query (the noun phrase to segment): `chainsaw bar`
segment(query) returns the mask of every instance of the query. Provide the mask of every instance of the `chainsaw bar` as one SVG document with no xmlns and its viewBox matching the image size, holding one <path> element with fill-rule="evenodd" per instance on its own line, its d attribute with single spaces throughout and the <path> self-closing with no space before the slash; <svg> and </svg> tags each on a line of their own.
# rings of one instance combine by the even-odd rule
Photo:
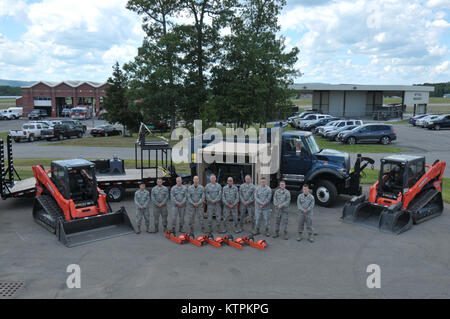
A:
<svg viewBox="0 0 450 319">
<path fill-rule="evenodd" d="M 202 240 L 207 243 L 218 248 L 222 247 L 221 246 L 221 243 L 217 242 L 213 237 L 212 234 L 205 234 L 204 236 L 200 237 L 196 240 L 201 241 L 203 241 Z"/>
<path fill-rule="evenodd" d="M 200 247 L 204 245 L 206 243 L 203 237 L 199 237 L 199 239 L 195 239 L 192 234 L 188 233 L 185 233 L 184 236 L 185 239 L 191 243 L 195 245 Z"/>
<path fill-rule="evenodd" d="M 236 248 L 241 249 L 243 248 L 242 244 L 235 242 L 233 236 L 230 234 L 224 235 L 226 236 L 216 238 L 216 242 L 220 243 L 224 243 L 230 246 L 232 246 Z"/>
<path fill-rule="evenodd" d="M 175 242 L 176 243 L 180 244 L 184 244 L 186 241 L 186 239 L 184 235 L 181 235 L 177 237 L 174 231 L 169 231 L 168 229 L 165 233 L 165 237 Z"/>
<path fill-rule="evenodd" d="M 246 236 L 242 238 L 243 242 L 248 245 L 255 248 L 263 250 L 266 248 L 268 244 L 267 243 L 265 240 L 258 240 L 256 243 L 253 235 L 249 235 L 251 236 Z M 237 240 L 238 241 L 240 238 L 237 239 Z"/>
</svg>

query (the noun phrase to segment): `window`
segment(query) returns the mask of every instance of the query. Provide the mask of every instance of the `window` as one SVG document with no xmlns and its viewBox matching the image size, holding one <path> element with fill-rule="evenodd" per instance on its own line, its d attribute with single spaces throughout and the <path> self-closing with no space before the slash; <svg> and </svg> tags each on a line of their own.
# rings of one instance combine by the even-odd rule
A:
<svg viewBox="0 0 450 319">
<path fill-rule="evenodd" d="M 415 185 L 420 178 L 423 174 L 424 170 L 424 162 L 420 161 L 415 162 L 411 163 L 408 165 L 407 178 L 407 185 L 409 188 Z"/>
</svg>

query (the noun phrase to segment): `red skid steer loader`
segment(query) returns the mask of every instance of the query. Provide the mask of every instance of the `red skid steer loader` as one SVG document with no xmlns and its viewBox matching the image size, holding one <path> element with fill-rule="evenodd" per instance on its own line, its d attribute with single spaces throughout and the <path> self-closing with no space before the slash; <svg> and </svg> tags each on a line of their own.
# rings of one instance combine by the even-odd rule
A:
<svg viewBox="0 0 450 319">
<path fill-rule="evenodd" d="M 58 240 L 69 247 L 77 246 L 100 240 L 123 235 L 133 233 L 133 228 L 124 207 L 113 213 L 107 201 L 106 194 L 98 188 L 95 173 L 95 164 L 89 161 L 81 159 L 53 161 L 50 170 L 45 170 L 41 165 L 33 166 L 33 173 L 36 180 L 36 195 L 33 206 L 33 216 L 35 221 L 57 236 Z"/>
<path fill-rule="evenodd" d="M 379 180 L 371 187 L 368 201 L 363 194 L 353 198 L 345 204 L 341 220 L 345 222 L 354 223 L 376 228 L 382 231 L 399 234 L 410 229 L 414 225 L 439 215 L 443 212 L 442 185 L 442 179 L 445 169 L 446 163 L 436 160 L 433 166 L 425 165 L 425 156 L 401 155 L 392 155 L 382 159 Z"/>
</svg>

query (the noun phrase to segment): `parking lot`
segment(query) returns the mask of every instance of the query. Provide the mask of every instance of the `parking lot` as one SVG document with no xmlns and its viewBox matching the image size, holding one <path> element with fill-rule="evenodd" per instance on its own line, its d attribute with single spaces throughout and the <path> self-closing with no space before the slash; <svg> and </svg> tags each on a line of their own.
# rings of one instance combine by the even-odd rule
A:
<svg viewBox="0 0 450 319">
<path fill-rule="evenodd" d="M 212 246 L 197 247 L 190 244 L 178 245 L 158 234 L 127 235 L 73 248 L 67 248 L 56 240 L 55 236 L 34 222 L 31 216 L 31 201 L 10 199 L 0 202 L 0 222 L 2 229 L 0 236 L 0 282 L 25 282 L 25 287 L 15 297 L 23 298 L 250 298 L 450 298 L 450 254 L 450 211 L 447 205 L 443 215 L 421 224 L 398 236 L 383 233 L 370 229 L 340 222 L 339 218 L 343 204 L 347 198 L 343 197 L 336 208 L 319 208 L 315 210 L 314 225 L 318 235 L 315 243 L 295 241 L 296 222 L 295 205 L 291 203 L 289 230 L 290 240 L 257 237 L 268 241 L 269 246 L 263 251 L 247 246 L 241 250 L 231 247 L 216 248 Z M 66 269 L 69 264 L 78 264 L 81 268 L 81 289 L 68 289 L 66 285 L 67 274 Z M 369 274 L 366 270 L 369 264 L 378 264 L 381 268 L 381 289 L 368 289 L 365 283 Z M 114 209 L 124 204 L 134 224 L 134 204 L 130 192 L 124 202 L 115 204 Z"/>
</svg>

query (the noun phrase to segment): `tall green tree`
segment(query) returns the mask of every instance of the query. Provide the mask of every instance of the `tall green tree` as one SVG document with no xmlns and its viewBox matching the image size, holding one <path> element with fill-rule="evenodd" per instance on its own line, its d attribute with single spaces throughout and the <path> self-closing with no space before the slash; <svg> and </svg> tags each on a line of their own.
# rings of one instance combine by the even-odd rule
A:
<svg viewBox="0 0 450 319">
<path fill-rule="evenodd" d="M 146 34 L 142 45 L 138 50 L 138 57 L 124 67 L 131 77 L 130 83 L 132 94 L 143 102 L 139 105 L 143 112 L 145 122 L 153 122 L 170 119 L 172 131 L 176 124 L 177 109 L 183 96 L 181 88 L 183 74 L 178 56 L 181 36 L 173 31 L 173 19 L 181 9 L 180 1 L 176 0 L 130 0 L 127 4 L 128 9 L 137 13 L 142 17 L 142 27 Z"/>
<path fill-rule="evenodd" d="M 207 102 L 210 97 L 209 82 L 209 73 L 213 64 L 216 63 L 221 47 L 221 30 L 226 27 L 234 14 L 234 10 L 237 5 L 237 0 L 185 0 L 180 2 L 183 10 L 192 19 L 192 23 L 186 23 L 178 26 L 176 29 L 181 36 L 182 41 L 181 45 L 183 57 L 182 63 L 185 71 L 184 82 L 184 102 L 182 105 L 182 110 L 185 120 L 190 123 L 199 118 L 209 123 L 215 115 L 210 108 Z"/>
<path fill-rule="evenodd" d="M 106 95 L 104 101 L 103 108 L 107 111 L 104 115 L 105 119 L 111 123 L 121 123 L 127 130 L 135 131 L 139 126 L 140 121 L 142 121 L 142 117 L 140 111 L 133 104 L 129 102 L 129 92 L 128 79 L 126 73 L 122 71 L 117 61 L 113 68 L 113 75 L 107 80 L 108 86 L 106 90 Z"/>
<path fill-rule="evenodd" d="M 224 53 L 220 61 L 212 70 L 212 76 L 211 85 L 213 97 L 213 104 L 217 111 L 220 121 L 249 125 L 255 122 L 263 123 L 283 116 L 288 112 L 290 91 L 287 87 L 298 73 L 294 66 L 298 59 L 299 50 L 295 47 L 288 51 L 285 45 L 285 38 L 277 36 L 280 29 L 277 18 L 286 4 L 286 0 L 247 0 L 242 3 L 242 9 L 240 14 L 235 16 L 231 25 L 231 34 L 225 38 L 222 51 Z"/>
</svg>

